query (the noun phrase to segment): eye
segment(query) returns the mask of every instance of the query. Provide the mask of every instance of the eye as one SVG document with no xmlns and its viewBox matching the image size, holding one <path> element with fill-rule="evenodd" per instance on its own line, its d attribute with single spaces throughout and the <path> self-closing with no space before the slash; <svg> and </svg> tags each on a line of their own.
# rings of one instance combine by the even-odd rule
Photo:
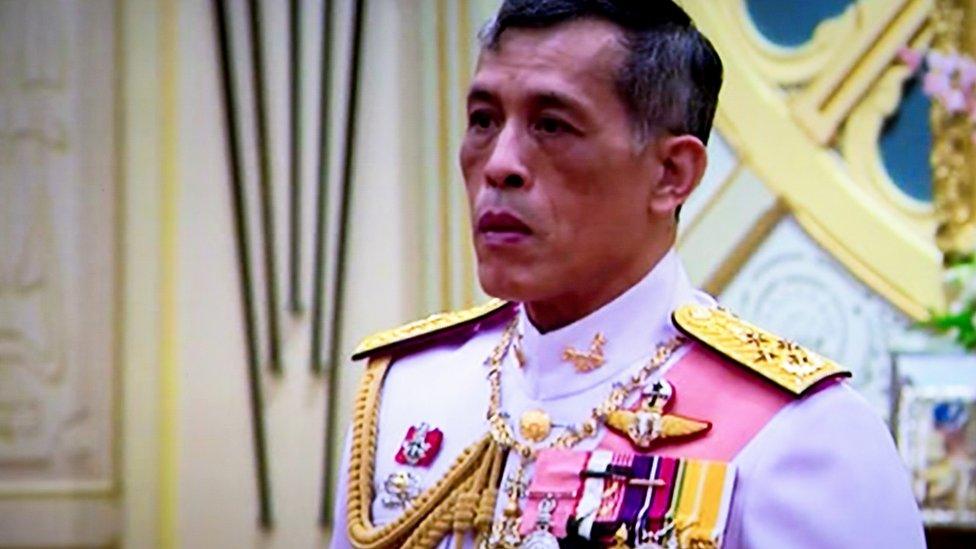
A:
<svg viewBox="0 0 976 549">
<path fill-rule="evenodd" d="M 484 109 L 481 109 L 470 112 L 468 116 L 468 125 L 470 129 L 477 130 L 486 130 L 491 128 L 494 122 L 490 112 Z"/>
<path fill-rule="evenodd" d="M 565 122 L 557 118 L 549 116 L 543 116 L 538 119 L 533 126 L 534 130 L 542 134 L 549 135 L 557 135 L 571 130 L 571 127 Z"/>
</svg>

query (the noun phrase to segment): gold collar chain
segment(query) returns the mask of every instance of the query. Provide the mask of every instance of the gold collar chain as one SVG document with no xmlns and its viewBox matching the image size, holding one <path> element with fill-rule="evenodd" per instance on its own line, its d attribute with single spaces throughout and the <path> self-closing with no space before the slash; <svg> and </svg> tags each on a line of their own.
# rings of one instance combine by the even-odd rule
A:
<svg viewBox="0 0 976 549">
<path fill-rule="evenodd" d="M 649 378 L 662 366 L 686 340 L 679 335 L 657 346 L 654 354 L 642 368 L 633 374 L 624 383 L 616 383 L 605 400 L 591 410 L 590 416 L 575 427 L 571 427 L 549 444 L 550 448 L 574 448 L 580 441 L 595 436 L 599 424 L 605 421 L 609 414 L 620 409 L 629 396 L 644 386 Z M 492 437 L 499 446 L 515 450 L 521 459 L 514 476 L 514 484 L 521 484 L 525 467 L 535 460 L 536 449 L 516 438 L 513 430 L 501 410 L 501 366 L 515 335 L 518 319 L 513 319 L 506 328 L 499 342 L 484 362 L 489 369 L 487 376 L 491 390 L 487 416 Z M 524 491 L 524 486 L 510 486 L 507 490 L 508 501 L 501 521 L 496 524 L 486 545 L 499 548 L 517 547 L 521 541 L 518 531 L 521 514 L 518 507 L 518 500 Z"/>
</svg>

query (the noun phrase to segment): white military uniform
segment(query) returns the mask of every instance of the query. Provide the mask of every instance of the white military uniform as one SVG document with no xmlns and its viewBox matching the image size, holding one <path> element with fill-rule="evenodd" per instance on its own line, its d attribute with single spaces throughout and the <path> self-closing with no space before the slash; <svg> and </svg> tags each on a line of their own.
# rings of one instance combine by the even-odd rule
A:
<svg viewBox="0 0 976 549">
<path fill-rule="evenodd" d="M 870 547 L 903 548 L 925 547 L 919 511 L 910 491 L 908 477 L 885 426 L 868 404 L 843 382 L 785 405 L 733 459 L 738 475 L 723 548 L 825 548 Z M 714 304 L 710 296 L 692 287 L 676 253 L 672 251 L 640 282 L 597 311 L 564 328 L 542 334 L 529 321 L 523 308 L 519 308 L 517 322 L 526 364 L 520 368 L 512 352 L 506 356 L 501 375 L 502 409 L 515 419 L 528 409 L 544 409 L 556 424 L 575 425 L 588 417 L 590 410 L 606 398 L 612 386 L 646 364 L 656 346 L 677 334 L 670 313 L 685 303 Z M 379 526 L 395 519 L 404 510 L 383 504 L 384 478 L 408 468 L 426 488 L 446 473 L 457 455 L 487 433 L 486 414 L 489 398 L 485 359 L 500 340 L 503 328 L 497 324 L 489 329 L 479 329 L 462 341 L 436 343 L 395 361 L 383 383 L 373 485 L 372 521 Z M 409 427 L 423 423 L 443 431 L 443 447 L 429 468 L 403 466 L 394 460 Z M 566 348 L 587 349 L 598 331 L 606 336 L 604 366 L 581 374 L 561 358 Z M 332 548 L 348 547 L 345 501 L 349 452 L 347 443 L 338 490 Z M 604 427 L 597 437 L 583 440 L 576 449 L 593 449 Z M 680 348 L 657 374 L 682 357 Z M 509 470 L 517 460 L 509 458 Z"/>
</svg>

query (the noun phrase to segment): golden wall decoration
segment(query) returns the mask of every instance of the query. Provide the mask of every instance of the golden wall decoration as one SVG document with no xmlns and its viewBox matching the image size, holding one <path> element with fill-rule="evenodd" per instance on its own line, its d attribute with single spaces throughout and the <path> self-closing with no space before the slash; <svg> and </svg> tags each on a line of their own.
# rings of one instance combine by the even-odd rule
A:
<svg viewBox="0 0 976 549">
<path fill-rule="evenodd" d="M 748 15 L 747 0 L 686 0 L 681 3 L 720 52 L 726 66 L 726 78 L 715 127 L 733 147 L 741 160 L 787 208 L 806 231 L 859 279 L 913 318 L 927 318 L 928 310 L 941 307 L 941 254 L 934 241 L 935 211 L 930 205 L 909 197 L 897 187 L 881 161 L 879 141 L 884 121 L 895 112 L 900 102 L 902 85 L 909 75 L 896 56 L 902 46 L 924 47 L 933 38 L 929 18 L 934 4 L 931 0 L 860 0 L 836 17 L 822 22 L 807 43 L 792 49 L 771 44 L 758 30 Z M 722 271 L 735 271 L 736 265 L 721 266 Z"/>
<path fill-rule="evenodd" d="M 896 112 L 903 98 L 903 87 L 911 75 L 910 69 L 903 65 L 891 65 L 868 90 L 864 99 L 852 110 L 838 139 L 838 149 L 846 162 L 854 183 L 872 195 L 878 204 L 887 206 L 917 233 L 924 236 L 934 234 L 935 228 L 934 210 L 932 203 L 913 198 L 894 186 L 890 175 L 884 165 L 878 145 L 885 121 Z M 912 48 L 927 48 L 932 38 L 931 27 L 927 28 L 910 43 Z"/>
<path fill-rule="evenodd" d="M 926 23 L 932 0 L 863 0 L 851 6 L 840 18 L 852 19 L 856 31 L 830 59 L 826 66 L 792 102 L 796 117 L 813 139 L 822 144 L 829 143 L 851 110 L 863 97 L 867 90 L 884 72 L 901 47 L 910 41 Z"/>
<path fill-rule="evenodd" d="M 931 123 L 933 134 L 933 146 L 931 154 L 936 215 L 938 224 L 936 238 L 938 246 L 948 260 L 971 254 L 976 250 L 976 145 L 972 138 L 974 130 L 965 115 L 950 115 L 939 102 L 932 102 Z M 976 0 L 936 0 L 933 15 L 934 36 L 932 45 L 934 50 L 972 55 L 976 54 Z"/>
</svg>

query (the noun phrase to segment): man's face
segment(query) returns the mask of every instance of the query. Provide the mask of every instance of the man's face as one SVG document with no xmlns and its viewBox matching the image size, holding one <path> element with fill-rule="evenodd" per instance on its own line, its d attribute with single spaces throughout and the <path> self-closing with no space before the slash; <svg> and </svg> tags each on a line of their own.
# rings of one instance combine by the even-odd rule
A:
<svg viewBox="0 0 976 549">
<path fill-rule="evenodd" d="M 646 270 L 651 240 L 672 237 L 661 234 L 660 225 L 652 223 L 649 205 L 662 168 L 652 145 L 638 145 L 630 116 L 615 87 L 615 77 L 625 54 L 616 27 L 600 21 L 582 20 L 546 29 L 507 29 L 496 51 L 483 50 L 471 87 L 467 109 L 469 123 L 459 155 L 470 205 L 480 282 L 486 292 L 497 297 L 526 302 L 542 302 L 586 294 L 618 277 L 631 275 L 637 268 Z"/>
</svg>

